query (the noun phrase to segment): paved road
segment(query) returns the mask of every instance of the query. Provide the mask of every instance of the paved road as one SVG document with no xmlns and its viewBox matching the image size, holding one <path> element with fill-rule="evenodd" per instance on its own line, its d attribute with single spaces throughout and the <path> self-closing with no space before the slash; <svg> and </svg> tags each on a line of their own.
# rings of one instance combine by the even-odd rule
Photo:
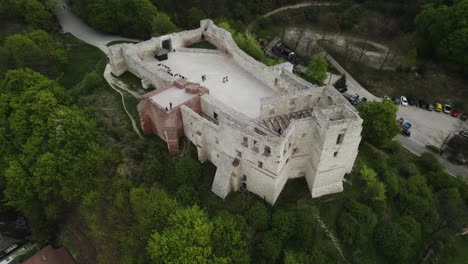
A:
<svg viewBox="0 0 468 264">
<path fill-rule="evenodd" d="M 348 93 L 353 94 L 357 93 L 358 94 L 362 97 L 366 97 L 368 100 L 373 101 L 381 101 L 381 98 L 375 96 L 369 92 L 360 84 L 342 67 L 331 55 L 324 52 L 323 56 L 327 58 L 335 67 L 341 73 L 346 75 L 346 83 L 348 87 Z"/>
<path fill-rule="evenodd" d="M 111 35 L 96 31 L 84 23 L 83 21 L 70 11 L 69 7 L 65 5 L 65 4 L 62 0 L 60 4 L 60 8 L 56 13 L 58 20 L 62 27 L 64 33 L 68 32 L 85 42 L 98 48 L 107 54 L 108 50 L 106 44 L 113 41 L 122 40 L 136 42 L 139 40 L 121 37 L 119 36 Z"/>
</svg>

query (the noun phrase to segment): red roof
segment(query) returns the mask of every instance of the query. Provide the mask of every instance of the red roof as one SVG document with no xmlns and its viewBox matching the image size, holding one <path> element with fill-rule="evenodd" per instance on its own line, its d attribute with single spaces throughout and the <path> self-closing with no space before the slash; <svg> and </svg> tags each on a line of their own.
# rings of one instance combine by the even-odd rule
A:
<svg viewBox="0 0 468 264">
<path fill-rule="evenodd" d="M 21 264 L 77 264 L 73 257 L 69 253 L 66 248 L 62 247 L 56 249 L 49 245 L 39 251 L 34 255 Z"/>
</svg>

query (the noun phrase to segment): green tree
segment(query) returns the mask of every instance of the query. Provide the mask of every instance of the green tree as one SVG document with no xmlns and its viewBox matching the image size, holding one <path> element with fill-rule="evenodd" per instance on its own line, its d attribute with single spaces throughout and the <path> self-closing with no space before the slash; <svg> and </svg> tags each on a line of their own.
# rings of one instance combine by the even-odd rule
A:
<svg viewBox="0 0 468 264">
<path fill-rule="evenodd" d="M 200 8 L 196 7 L 193 7 L 188 10 L 187 21 L 187 26 L 190 28 L 196 28 L 200 26 L 200 21 L 208 17 L 206 15 Z"/>
<path fill-rule="evenodd" d="M 277 260 L 281 253 L 283 248 L 283 240 L 278 238 L 279 234 L 276 232 L 271 230 L 266 232 L 265 232 L 259 245 L 259 248 L 261 252 L 264 257 L 270 260 L 274 263 Z"/>
<path fill-rule="evenodd" d="M 284 264 L 291 264 L 306 263 L 310 263 L 309 256 L 303 252 L 299 251 L 289 250 L 285 250 L 284 253 Z"/>
<path fill-rule="evenodd" d="M 371 143 L 380 146 L 389 141 L 399 133 L 399 128 L 396 122 L 396 116 L 397 108 L 390 100 L 385 100 L 381 102 L 369 102 L 365 104 L 360 104 L 358 107 L 359 114 L 364 121 L 363 124 L 363 137 Z"/>
<path fill-rule="evenodd" d="M 48 33 L 42 30 L 35 30 L 23 35 L 24 34 L 14 34 L 6 38 L 4 45 L 5 49 L 9 52 L 9 55 L 15 63 L 15 67 L 28 67 L 38 71 L 44 74 L 52 75 L 57 73 L 64 66 L 67 61 L 67 58 L 64 50 L 60 47 L 54 45 L 51 38 Z"/>
<path fill-rule="evenodd" d="M 324 85 L 324 82 L 327 78 L 327 63 L 324 57 L 319 55 L 311 59 L 307 68 L 305 75 L 307 80 L 311 82 L 320 86 Z"/>
<path fill-rule="evenodd" d="M 272 227 L 279 236 L 278 239 L 282 239 L 285 240 L 292 236 L 296 227 L 296 221 L 297 223 L 296 215 L 295 213 L 291 211 L 287 211 L 282 209 L 279 209 L 274 211 L 272 215 Z"/>
<path fill-rule="evenodd" d="M 153 36 L 157 36 L 164 35 L 170 33 L 175 32 L 177 29 L 176 25 L 172 22 L 169 16 L 164 13 L 160 12 L 154 17 L 154 18 L 152 22 L 152 28 Z"/>
<path fill-rule="evenodd" d="M 156 231 L 153 233 L 148 243 L 147 250 L 153 262 L 158 263 L 209 263 L 218 261 L 225 262 L 225 260 L 217 258 L 213 255 L 211 235 L 213 229 L 213 225 L 210 221 L 207 214 L 197 206 L 191 208 L 181 209 L 174 212 L 168 219 L 168 225 L 162 232 Z"/>
<path fill-rule="evenodd" d="M 186 184 L 193 185 L 197 183 L 201 175 L 201 171 L 200 162 L 192 158 L 188 157 L 184 157 L 176 161 L 175 171 L 175 175 L 171 175 L 169 178 L 169 184 L 172 189 L 175 190 L 181 185 Z"/>
<path fill-rule="evenodd" d="M 0 88 L 2 92 L 2 99 L 7 102 L 0 111 L 0 121 L 5 132 L 0 138 L 2 156 L 0 164 L 5 164 L 4 171 L 0 172 L 5 176 L 6 183 L 4 193 L 7 205 L 19 211 L 27 217 L 32 227 L 34 238 L 41 239 L 48 236 L 50 229 L 63 215 L 69 206 L 80 201 L 85 193 L 89 192 L 102 174 L 104 165 L 104 158 L 103 151 L 95 141 L 98 137 L 96 123 L 84 110 L 65 105 L 68 99 L 63 88 L 56 83 L 31 70 L 16 70 L 7 72 L 4 79 L 0 83 Z"/>
<path fill-rule="evenodd" d="M 354 200 L 352 200 L 345 204 L 345 210 L 339 216 L 337 224 L 339 232 L 341 238 L 347 245 L 360 247 L 366 245 L 377 223 L 377 217 L 370 208 Z"/>
<path fill-rule="evenodd" d="M 191 206 L 195 205 L 200 203 L 199 202 L 198 191 L 192 185 L 184 184 L 177 189 L 176 195 L 175 195 L 178 202 L 183 205 L 187 206 Z"/>
<path fill-rule="evenodd" d="M 250 259 L 248 249 L 248 241 L 245 234 L 247 226 L 245 220 L 242 216 L 233 214 L 226 212 L 221 212 L 212 220 L 213 224 L 212 240 L 213 244 L 213 251 L 216 256 L 228 259 L 230 263 L 250 263 Z"/>
<path fill-rule="evenodd" d="M 360 169 L 359 173 L 362 178 L 364 182 L 364 188 L 363 193 L 366 198 L 380 203 L 384 203 L 386 199 L 385 190 L 385 185 L 381 182 L 379 181 L 377 177 L 377 173 L 371 168 L 365 165 L 363 165 Z"/>
<path fill-rule="evenodd" d="M 22 16 L 25 21 L 29 25 L 33 28 L 39 29 L 43 29 L 47 30 L 51 28 L 52 24 L 52 15 L 47 11 L 45 6 L 41 1 L 33 0 L 13 0 L 11 1 L 2 1 L 1 5 L 5 5 L 11 11 Z"/>
<path fill-rule="evenodd" d="M 468 73 L 468 55 L 466 51 L 468 50 L 468 25 L 466 27 L 455 31 L 442 40 L 437 48 L 437 54 L 440 59 L 450 65 L 453 65 L 460 68 L 463 72 Z M 467 15 L 468 17 L 468 10 Z"/>
<path fill-rule="evenodd" d="M 389 221 L 383 221 L 378 224 L 375 230 L 374 237 L 374 242 L 377 249 L 379 253 L 383 256 L 388 258 L 393 261 L 400 263 L 405 262 L 414 255 L 413 246 L 414 248 L 414 240 L 399 224 Z"/>
<path fill-rule="evenodd" d="M 248 209 L 246 213 L 246 218 L 250 226 L 254 227 L 257 230 L 262 231 L 267 229 L 269 225 L 270 215 L 268 209 L 264 204 L 260 202 L 256 202 L 253 206 Z"/>
</svg>

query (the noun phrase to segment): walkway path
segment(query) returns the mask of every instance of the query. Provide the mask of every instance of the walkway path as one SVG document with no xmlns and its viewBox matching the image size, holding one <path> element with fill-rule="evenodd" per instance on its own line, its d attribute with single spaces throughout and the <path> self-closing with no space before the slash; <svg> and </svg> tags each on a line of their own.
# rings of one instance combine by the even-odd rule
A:
<svg viewBox="0 0 468 264">
<path fill-rule="evenodd" d="M 308 2 L 304 2 L 296 4 L 284 6 L 271 11 L 263 15 L 262 14 L 262 18 L 265 18 L 277 13 L 292 9 L 296 9 L 310 6 L 315 5 L 319 5 L 323 6 L 330 5 L 336 5 L 336 3 L 316 3 L 313 1 L 306 1 Z M 254 25 L 256 21 L 255 19 L 254 21 L 253 21 L 247 25 L 246 30 L 246 32 L 250 32 Z"/>
<path fill-rule="evenodd" d="M 111 69 L 109 64 L 107 64 L 104 73 L 104 77 L 108 83 L 111 87 L 113 89 L 121 95 L 122 104 L 124 109 L 124 110 L 130 119 L 132 124 L 133 129 L 137 135 L 141 138 L 142 138 L 142 136 L 135 121 L 132 117 L 128 110 L 127 110 L 125 102 L 125 97 L 121 91 L 117 88 L 121 88 L 117 82 L 114 82 L 114 79 L 111 73 Z"/>
<path fill-rule="evenodd" d="M 106 44 L 113 41 L 123 40 L 126 41 L 139 42 L 135 39 L 131 39 L 99 32 L 86 25 L 83 21 L 70 11 L 69 7 L 65 3 L 64 1 L 60 1 L 60 10 L 57 11 L 57 17 L 62 27 L 64 33 L 68 32 L 70 33 L 79 39 L 89 44 L 98 48 L 106 54 L 108 53 L 108 48 Z M 138 99 L 142 97 L 138 94 L 129 90 L 127 86 L 112 76 L 110 66 L 108 63 L 103 75 L 111 88 L 120 94 L 123 107 L 131 122 L 133 129 L 138 136 L 142 139 L 142 136 L 138 128 L 137 123 L 130 114 L 127 109 L 125 102 L 125 95 L 118 89 L 122 89 Z"/>
<path fill-rule="evenodd" d="M 134 42 L 138 42 L 140 40 L 126 38 L 118 36 L 106 34 L 101 32 L 96 31 L 87 25 L 79 18 L 71 12 L 70 8 L 66 5 L 64 1 L 60 1 L 60 7 L 56 14 L 60 24 L 61 24 L 64 33 L 68 32 L 83 41 L 89 44 L 98 48 L 102 51 L 107 54 L 108 50 L 106 44 L 113 41 L 122 40 L 130 41 Z"/>
</svg>

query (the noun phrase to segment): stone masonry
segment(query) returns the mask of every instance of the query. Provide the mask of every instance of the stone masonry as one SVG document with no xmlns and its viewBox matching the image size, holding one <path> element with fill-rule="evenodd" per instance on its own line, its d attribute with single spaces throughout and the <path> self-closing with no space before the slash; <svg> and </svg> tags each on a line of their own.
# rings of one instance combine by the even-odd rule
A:
<svg viewBox="0 0 468 264">
<path fill-rule="evenodd" d="M 174 33 L 136 44 L 121 44 L 110 47 L 109 60 L 113 74 L 120 75 L 128 71 L 139 77 L 145 87 L 151 86 L 159 88 L 144 96 L 138 106 L 142 127 L 145 134 L 156 134 L 168 144 L 169 153 L 173 155 L 179 152 L 179 138 L 185 136 L 196 146 L 200 162 L 211 161 L 217 168 L 211 191 L 223 199 L 232 191 L 251 191 L 272 204 L 276 201 L 288 179 L 305 177 L 312 198 L 343 191 L 342 181 L 345 174 L 351 172 L 361 139 L 362 121 L 355 109 L 331 86 L 317 87 L 292 74 L 292 65 L 288 63 L 272 66 L 267 66 L 255 60 L 239 49 L 228 32 L 218 27 L 210 20 L 202 20 L 198 29 Z M 238 85 L 242 80 L 233 80 L 229 85 L 224 83 L 202 83 L 189 74 L 207 65 L 186 65 L 188 77 L 176 74 L 161 66 L 165 63 L 154 59 L 154 53 L 164 47 L 171 49 L 167 63 L 176 66 L 175 57 L 197 54 L 232 66 L 215 67 L 209 71 L 209 76 L 216 79 L 224 70 L 232 72 L 232 76 L 246 76 L 254 81 L 243 85 L 253 92 L 264 89 L 257 93 L 259 97 L 238 94 L 237 90 L 247 89 Z M 215 46 L 218 50 L 188 49 L 187 45 L 206 40 Z M 249 100 L 247 105 L 260 106 L 245 114 L 242 103 L 244 99 Z M 231 93 L 226 98 L 222 92 Z"/>
</svg>

